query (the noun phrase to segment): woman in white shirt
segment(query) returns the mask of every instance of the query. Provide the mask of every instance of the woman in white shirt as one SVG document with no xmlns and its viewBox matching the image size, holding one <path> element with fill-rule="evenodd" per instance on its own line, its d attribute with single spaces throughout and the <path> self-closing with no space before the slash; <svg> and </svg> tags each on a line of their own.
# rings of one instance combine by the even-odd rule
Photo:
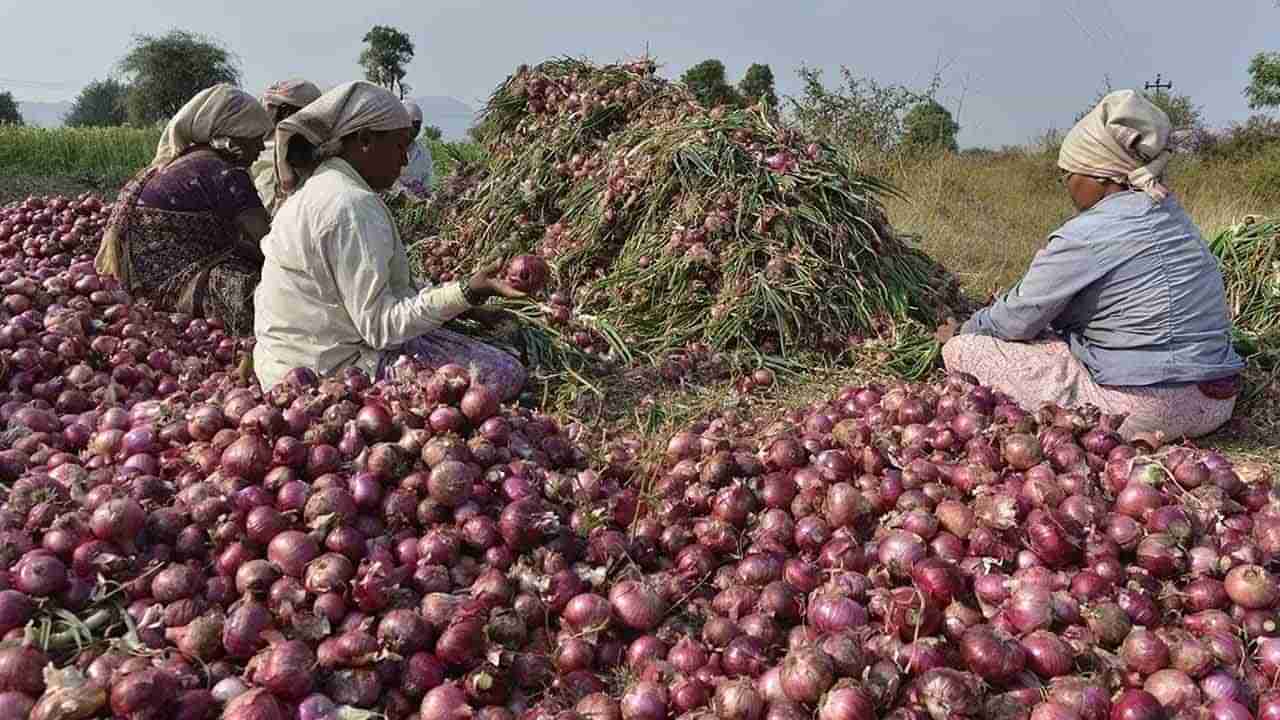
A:
<svg viewBox="0 0 1280 720">
<path fill-rule="evenodd" d="M 451 361 L 471 369 L 474 380 L 490 386 L 507 401 L 518 394 L 526 375 L 518 360 L 503 351 L 440 328 L 443 324 L 483 304 L 490 296 L 520 297 L 524 295 L 499 278 L 499 266 L 490 267 L 463 281 L 419 290 L 412 278 L 407 255 L 390 213 L 379 193 L 394 185 L 406 160 L 412 122 L 408 111 L 390 92 L 366 82 L 351 82 L 333 89 L 279 125 L 276 136 L 276 165 L 287 200 L 278 210 L 269 233 L 261 243 L 266 260 L 256 298 L 254 367 L 264 389 L 275 385 L 294 367 L 307 367 L 324 376 L 352 366 L 378 377 L 402 354 L 414 354 L 437 366 Z M 306 182 L 300 186 L 302 158 L 310 158 Z"/>
<path fill-rule="evenodd" d="M 415 196 L 423 197 L 429 193 L 433 182 L 433 160 L 428 146 L 419 140 L 423 122 L 423 113 L 417 102 L 407 101 L 404 104 L 410 115 L 412 121 L 410 146 L 407 155 L 407 162 L 398 181 L 398 185 Z"/>
<path fill-rule="evenodd" d="M 319 98 L 321 93 L 318 87 L 309 81 L 298 79 L 292 79 L 275 83 L 264 92 L 261 102 L 272 118 L 273 128 L 302 108 Z M 274 139 L 274 131 L 264 142 L 264 150 L 250 168 L 250 172 L 263 204 L 269 213 L 274 213 L 277 206 L 277 186 L 278 182 L 275 169 Z"/>
</svg>

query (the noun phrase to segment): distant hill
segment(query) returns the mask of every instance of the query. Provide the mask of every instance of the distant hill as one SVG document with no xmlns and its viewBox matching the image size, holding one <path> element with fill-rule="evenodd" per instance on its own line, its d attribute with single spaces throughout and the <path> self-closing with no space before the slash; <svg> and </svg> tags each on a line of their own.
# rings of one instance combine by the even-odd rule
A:
<svg viewBox="0 0 1280 720">
<path fill-rule="evenodd" d="M 63 122 L 63 116 L 71 110 L 73 103 L 64 101 L 62 102 L 18 102 L 19 110 L 24 120 L 27 125 L 42 127 L 60 127 Z"/>
<path fill-rule="evenodd" d="M 434 125 L 440 127 L 446 140 L 465 140 L 467 131 L 476 120 L 476 111 L 464 103 L 452 97 L 439 96 L 413 98 L 423 110 L 425 125 Z"/>
</svg>

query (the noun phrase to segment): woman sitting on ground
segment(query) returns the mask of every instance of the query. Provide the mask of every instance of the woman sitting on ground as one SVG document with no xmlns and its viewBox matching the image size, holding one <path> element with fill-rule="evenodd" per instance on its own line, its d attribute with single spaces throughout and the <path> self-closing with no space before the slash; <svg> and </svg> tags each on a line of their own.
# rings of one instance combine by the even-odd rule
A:
<svg viewBox="0 0 1280 720">
<path fill-rule="evenodd" d="M 470 368 L 476 380 L 493 388 L 505 401 L 519 395 L 526 373 L 514 356 L 440 327 L 449 320 L 473 311 L 492 295 L 522 298 L 522 294 L 498 278 L 499 266 L 490 267 L 464 281 L 421 290 L 414 285 L 406 252 L 390 212 L 378 193 L 394 185 L 406 160 L 411 119 L 403 105 L 388 91 L 366 82 L 352 82 L 333 89 L 284 122 L 277 128 L 277 164 L 283 186 L 299 188 L 280 209 L 262 245 L 266 260 L 256 300 L 254 367 L 263 388 L 271 388 L 295 367 L 307 367 L 324 376 L 353 365 L 374 377 L 382 376 L 398 356 L 409 353 L 437 366 L 452 362 Z M 306 155 L 315 169 L 303 185 L 298 185 L 296 162 Z"/>
<path fill-rule="evenodd" d="M 222 321 L 230 335 L 247 336 L 253 332 L 253 295 L 262 261 L 258 243 L 269 229 L 269 219 L 246 169 L 263 149 L 263 136 L 272 128 L 268 114 L 255 98 L 229 84 L 222 84 L 197 93 L 168 123 L 151 164 L 124 188 L 115 206 L 95 262 L 98 272 L 116 277 L 129 292 L 163 310 Z"/>
<path fill-rule="evenodd" d="M 1032 410 L 1050 402 L 1061 406 L 1091 404 L 1108 413 L 1128 415 L 1120 431 L 1128 439 L 1140 433 L 1162 433 L 1169 440 L 1207 435 L 1231 418 L 1243 360 L 1233 351 L 1228 307 L 1219 267 L 1185 210 L 1161 181 L 1168 159 L 1169 117 L 1135 91 L 1120 91 L 1108 95 L 1065 137 L 1058 161 L 1068 193 L 1079 213 L 1051 235 L 1018 285 L 1004 297 L 972 316 L 942 350 L 948 370 L 967 372 Z"/>
<path fill-rule="evenodd" d="M 423 112 L 418 104 L 412 100 L 404 103 L 410 115 L 412 123 L 411 130 L 411 143 L 407 154 L 408 160 L 397 183 L 399 187 L 410 193 L 414 197 L 419 199 L 429 195 L 433 180 L 433 161 L 427 140 L 419 139 L 423 124 Z"/>
<path fill-rule="evenodd" d="M 266 90 L 262 98 L 262 103 L 272 119 L 273 129 L 265 139 L 264 150 L 253 164 L 250 171 L 264 206 L 273 215 L 278 206 L 277 200 L 283 200 L 278 191 L 278 180 L 275 168 L 274 141 L 274 127 L 319 97 L 322 93 L 317 86 L 299 78 L 276 83 Z"/>
</svg>

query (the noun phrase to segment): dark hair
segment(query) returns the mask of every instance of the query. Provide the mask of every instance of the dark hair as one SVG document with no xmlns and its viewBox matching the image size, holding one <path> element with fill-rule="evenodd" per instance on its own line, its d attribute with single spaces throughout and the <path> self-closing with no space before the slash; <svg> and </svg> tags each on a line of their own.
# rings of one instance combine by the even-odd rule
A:
<svg viewBox="0 0 1280 720">
<path fill-rule="evenodd" d="M 316 147 L 307 139 L 300 135 L 294 135 L 289 141 L 286 153 L 287 162 L 294 167 L 309 167 L 315 164 Z"/>
</svg>

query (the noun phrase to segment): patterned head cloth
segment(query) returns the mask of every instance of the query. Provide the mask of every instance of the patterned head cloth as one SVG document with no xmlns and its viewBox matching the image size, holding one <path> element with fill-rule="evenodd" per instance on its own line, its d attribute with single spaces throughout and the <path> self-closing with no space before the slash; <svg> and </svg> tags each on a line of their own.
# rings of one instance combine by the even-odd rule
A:
<svg viewBox="0 0 1280 720">
<path fill-rule="evenodd" d="M 304 107 L 319 98 L 322 93 L 316 85 L 308 81 L 300 79 L 291 79 L 275 83 L 264 92 L 261 102 L 268 107 L 285 105 L 300 108 Z"/>
</svg>

